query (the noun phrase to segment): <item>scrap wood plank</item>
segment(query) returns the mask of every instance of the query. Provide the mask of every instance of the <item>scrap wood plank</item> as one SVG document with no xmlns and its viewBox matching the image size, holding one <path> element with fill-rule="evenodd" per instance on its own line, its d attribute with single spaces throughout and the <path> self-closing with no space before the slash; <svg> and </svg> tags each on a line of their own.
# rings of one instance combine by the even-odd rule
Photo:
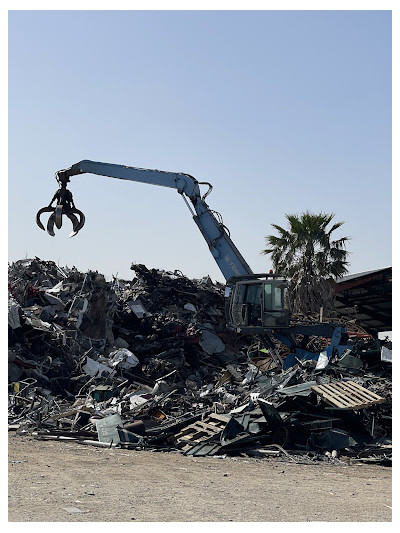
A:
<svg viewBox="0 0 400 533">
<path fill-rule="evenodd" d="M 342 381 L 344 382 L 339 382 L 313 386 L 310 388 L 315 392 L 327 403 L 336 407 L 347 409 L 360 409 L 369 407 L 376 404 L 384 403 L 385 399 L 352 381 Z"/>
<path fill-rule="evenodd" d="M 208 420 L 206 421 L 197 421 L 185 428 L 180 431 L 176 436 L 176 438 L 183 438 L 187 437 L 190 438 L 196 438 L 197 436 L 208 435 L 213 435 L 221 430 L 226 425 L 226 421 L 221 421 L 217 424 Z"/>
<path fill-rule="evenodd" d="M 195 444 L 208 440 L 220 433 L 221 433 L 229 419 L 226 415 L 211 414 L 204 421 L 197 421 L 183 429 L 174 436 L 177 442 L 177 447 L 184 450 L 191 448 Z"/>
<path fill-rule="evenodd" d="M 337 383 L 333 384 L 326 384 L 318 386 L 314 388 L 315 392 L 321 396 L 328 403 L 333 406 L 346 409 L 350 408 L 352 409 L 370 406 L 370 403 L 364 399 L 366 398 L 360 399 L 360 397 L 353 394 L 351 390 L 349 391 L 346 386 L 342 386 Z"/>
<path fill-rule="evenodd" d="M 382 403 L 386 400 L 375 393 L 367 389 L 356 383 L 351 381 L 346 381 L 347 385 L 356 392 L 369 400 L 372 397 L 376 399 L 382 400 L 378 403 Z"/>
<path fill-rule="evenodd" d="M 346 387 L 346 393 L 353 395 L 354 398 L 359 400 L 365 407 L 369 407 L 375 404 L 384 403 L 385 399 L 369 390 L 352 381 L 349 381 L 344 383 L 341 382 L 337 383 L 338 387 L 342 390 Z"/>
</svg>

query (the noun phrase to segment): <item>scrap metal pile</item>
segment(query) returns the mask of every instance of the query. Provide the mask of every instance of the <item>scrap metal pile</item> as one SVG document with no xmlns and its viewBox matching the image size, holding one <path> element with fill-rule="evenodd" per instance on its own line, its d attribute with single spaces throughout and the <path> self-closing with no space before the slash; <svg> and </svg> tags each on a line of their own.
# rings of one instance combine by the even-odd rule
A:
<svg viewBox="0 0 400 533">
<path fill-rule="evenodd" d="M 87 444 L 157 450 L 178 450 L 190 456 L 246 454 L 256 457 L 278 456 L 285 460 L 303 461 L 370 461 L 391 463 L 391 345 L 367 336 L 352 323 L 351 349 L 340 355 L 335 353 L 322 369 L 316 360 L 300 361 L 284 371 L 276 358 L 251 338 L 228 332 L 225 327 L 223 286 L 212 282 L 210 278 L 191 281 L 180 272 L 169 272 L 133 265 L 134 278 L 129 282 L 113 278 L 110 282 L 97 272 L 80 273 L 76 268 L 60 267 L 53 262 L 33 258 L 9 264 L 9 371 L 9 427 L 23 434 L 30 434 L 38 438 L 68 439 Z M 326 339 L 312 338 L 310 342 L 318 353 L 326 344 Z M 281 358 L 286 355 L 282 345 Z"/>
</svg>

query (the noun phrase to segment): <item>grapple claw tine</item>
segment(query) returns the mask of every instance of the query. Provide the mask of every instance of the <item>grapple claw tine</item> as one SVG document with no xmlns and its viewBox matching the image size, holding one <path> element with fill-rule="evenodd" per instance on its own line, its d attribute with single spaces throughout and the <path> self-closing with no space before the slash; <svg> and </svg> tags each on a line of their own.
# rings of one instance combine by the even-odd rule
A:
<svg viewBox="0 0 400 533">
<path fill-rule="evenodd" d="M 71 221 L 73 225 L 73 230 L 70 234 L 69 237 L 71 237 L 75 236 L 77 232 L 76 229 L 78 227 L 79 223 L 78 218 L 72 213 L 67 213 L 66 215 Z"/>
<path fill-rule="evenodd" d="M 50 217 L 47 226 L 47 231 L 49 235 L 54 236 L 55 236 L 54 229 L 54 225 L 56 216 L 54 212 Z"/>
<path fill-rule="evenodd" d="M 62 226 L 63 204 L 57 204 L 55 211 L 55 224 L 58 230 L 59 229 L 62 227 Z"/>
<path fill-rule="evenodd" d="M 73 230 L 70 235 L 70 237 L 73 237 L 74 236 L 81 230 L 85 223 L 85 217 L 83 213 L 79 210 L 75 208 L 71 210 L 73 211 L 72 212 L 77 214 L 80 218 L 80 221 L 73 225 Z"/>
<path fill-rule="evenodd" d="M 42 208 L 37 212 L 36 217 L 36 222 L 40 229 L 41 229 L 44 231 L 46 231 L 42 223 L 41 222 L 40 217 L 43 213 L 48 212 L 54 212 L 54 208 L 47 206 L 43 208 Z"/>
</svg>

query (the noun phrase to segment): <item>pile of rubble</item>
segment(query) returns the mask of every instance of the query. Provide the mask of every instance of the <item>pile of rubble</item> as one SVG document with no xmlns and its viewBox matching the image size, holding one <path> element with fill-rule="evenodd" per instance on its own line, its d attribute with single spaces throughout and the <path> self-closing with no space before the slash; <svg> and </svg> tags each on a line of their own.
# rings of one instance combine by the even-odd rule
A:
<svg viewBox="0 0 400 533">
<path fill-rule="evenodd" d="M 129 282 L 114 278 L 110 282 L 97 272 L 80 273 L 76 268 L 60 267 L 53 262 L 35 258 L 17 261 L 9 266 L 9 427 L 23 434 L 28 433 L 38 438 L 69 439 L 86 444 L 160 450 L 179 450 L 188 455 L 248 454 L 257 457 L 273 456 L 296 461 L 391 461 L 391 346 L 361 333 L 359 328 L 344 356 L 334 355 L 321 370 L 315 360 L 300 361 L 284 371 L 274 358 L 252 338 L 231 333 L 225 329 L 223 287 L 207 278 L 191 281 L 180 272 L 167 272 L 132 264 L 134 279 Z M 315 338 L 312 343 L 319 349 L 327 340 Z"/>
</svg>

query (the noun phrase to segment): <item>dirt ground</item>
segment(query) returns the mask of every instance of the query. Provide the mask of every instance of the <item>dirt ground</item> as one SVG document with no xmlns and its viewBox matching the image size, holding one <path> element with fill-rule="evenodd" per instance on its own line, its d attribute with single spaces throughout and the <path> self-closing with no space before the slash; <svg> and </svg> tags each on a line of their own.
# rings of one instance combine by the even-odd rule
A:
<svg viewBox="0 0 400 533">
<path fill-rule="evenodd" d="M 229 522 L 305 522 L 309 521 L 330 522 L 390 522 L 392 518 L 391 468 L 381 466 L 360 464 L 346 465 L 315 464 L 307 465 L 283 462 L 276 459 L 189 457 L 173 452 L 168 453 L 101 448 L 69 442 L 35 440 L 9 433 L 9 522 Z"/>
</svg>

